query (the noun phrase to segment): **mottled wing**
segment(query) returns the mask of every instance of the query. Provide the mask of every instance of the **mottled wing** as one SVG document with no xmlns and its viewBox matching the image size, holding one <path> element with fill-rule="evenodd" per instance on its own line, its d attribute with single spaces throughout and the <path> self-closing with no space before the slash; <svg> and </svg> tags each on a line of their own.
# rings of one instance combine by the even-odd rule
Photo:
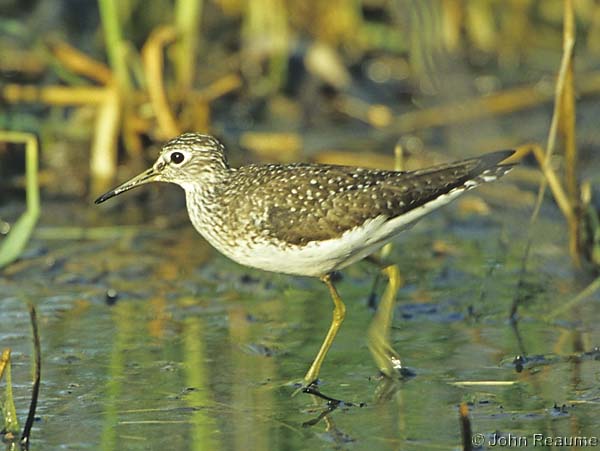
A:
<svg viewBox="0 0 600 451">
<path fill-rule="evenodd" d="M 338 237 L 347 231 L 364 224 L 367 220 L 383 216 L 389 220 L 428 203 L 454 190 L 467 190 L 483 182 L 495 180 L 510 169 L 511 165 L 498 165 L 502 161 L 511 155 L 514 151 L 499 151 L 480 157 L 411 172 L 401 172 L 365 169 L 352 167 L 300 164 L 283 166 L 271 165 L 264 167 L 272 177 L 266 177 L 253 189 L 246 193 L 248 201 L 253 203 L 253 211 L 263 213 L 261 218 L 254 218 L 260 222 L 260 228 L 271 237 L 293 244 L 302 245 L 312 241 L 326 240 Z"/>
</svg>

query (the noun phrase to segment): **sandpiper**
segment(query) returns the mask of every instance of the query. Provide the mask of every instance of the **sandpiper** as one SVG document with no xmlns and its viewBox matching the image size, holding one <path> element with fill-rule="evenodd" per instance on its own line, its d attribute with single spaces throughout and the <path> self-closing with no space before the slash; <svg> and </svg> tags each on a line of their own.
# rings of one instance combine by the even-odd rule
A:
<svg viewBox="0 0 600 451">
<path fill-rule="evenodd" d="M 345 316 L 345 306 L 331 279 L 332 273 L 368 256 L 392 240 L 402 231 L 422 217 L 482 183 L 494 181 L 511 169 L 512 165 L 501 163 L 515 152 L 508 150 L 494 152 L 478 157 L 415 171 L 404 172 L 366 169 L 355 167 L 303 163 L 287 164 L 254 164 L 233 168 L 227 163 L 224 145 L 212 136 L 195 133 L 185 133 L 165 143 L 157 160 L 151 168 L 98 198 L 97 204 L 140 185 L 157 181 L 175 183 L 184 188 L 188 213 L 194 227 L 209 243 L 226 256 L 243 265 L 273 272 L 318 277 L 327 285 L 334 303 L 333 319 L 322 345 L 304 378 L 305 387 L 311 387 L 317 381 L 321 366 Z"/>
</svg>

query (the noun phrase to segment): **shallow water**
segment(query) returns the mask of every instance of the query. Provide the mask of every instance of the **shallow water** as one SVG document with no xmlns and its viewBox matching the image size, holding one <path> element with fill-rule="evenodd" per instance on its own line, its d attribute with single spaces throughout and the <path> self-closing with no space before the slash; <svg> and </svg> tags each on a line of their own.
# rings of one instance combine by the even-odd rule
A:
<svg viewBox="0 0 600 451">
<path fill-rule="evenodd" d="M 34 449 L 233 449 L 459 449 L 461 445 L 457 405 L 467 401 L 474 434 L 483 434 L 489 448 L 496 432 L 500 440 L 534 441 L 534 435 L 593 437 L 599 430 L 600 407 L 599 364 L 598 295 L 552 323 L 542 318 L 580 290 L 584 282 L 574 280 L 567 257 L 563 225 L 550 213 L 541 220 L 526 280 L 526 300 L 516 330 L 507 319 L 515 291 L 525 239 L 526 210 L 510 210 L 486 216 L 462 215 L 451 207 L 424 220 L 398 240 L 389 259 L 398 263 L 404 283 L 400 290 L 392 334 L 393 345 L 416 377 L 390 384 L 380 380 L 366 345 L 366 331 L 373 314 L 366 302 L 376 270 L 363 262 L 346 270 L 337 286 L 348 307 L 347 319 L 323 366 L 321 391 L 357 405 L 341 407 L 326 415 L 326 401 L 303 394 L 291 396 L 316 352 L 329 324 L 332 308 L 326 289 L 318 280 L 271 274 L 243 268 L 216 253 L 194 232 L 180 209 L 160 216 L 157 204 L 142 210 L 94 210 L 86 205 L 49 205 L 25 257 L 4 271 L 1 280 L 0 346 L 13 348 L 13 379 L 19 418 L 24 422 L 30 394 L 31 342 L 26 302 L 33 302 L 38 308 L 43 357 L 41 394 L 32 439 Z M 514 357 L 524 355 L 524 369 L 517 373 Z M 129 228 L 99 228 L 111 224 L 128 224 Z M 82 223 L 85 228 L 67 228 Z"/>
</svg>

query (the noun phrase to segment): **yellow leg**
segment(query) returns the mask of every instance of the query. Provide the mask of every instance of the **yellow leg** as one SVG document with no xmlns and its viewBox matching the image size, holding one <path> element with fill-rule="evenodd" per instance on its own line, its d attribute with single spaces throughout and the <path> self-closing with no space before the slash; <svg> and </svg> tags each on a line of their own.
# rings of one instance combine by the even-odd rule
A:
<svg viewBox="0 0 600 451">
<path fill-rule="evenodd" d="M 304 377 L 304 381 L 306 385 L 310 385 L 317 380 L 321 366 L 325 358 L 328 351 L 331 346 L 340 327 L 344 319 L 346 309 L 342 300 L 332 282 L 329 274 L 322 277 L 321 279 L 328 287 L 334 304 L 333 317 L 330 327 L 318 353 L 315 358 L 310 368 Z"/>
<path fill-rule="evenodd" d="M 387 275 L 389 282 L 383 295 L 379 306 L 368 332 L 368 340 L 369 348 L 376 363 L 380 371 L 387 376 L 391 377 L 402 369 L 399 355 L 395 352 L 390 343 L 390 336 L 391 324 L 397 291 L 400 287 L 401 279 L 397 265 L 393 265 L 385 268 L 383 272 Z"/>
</svg>

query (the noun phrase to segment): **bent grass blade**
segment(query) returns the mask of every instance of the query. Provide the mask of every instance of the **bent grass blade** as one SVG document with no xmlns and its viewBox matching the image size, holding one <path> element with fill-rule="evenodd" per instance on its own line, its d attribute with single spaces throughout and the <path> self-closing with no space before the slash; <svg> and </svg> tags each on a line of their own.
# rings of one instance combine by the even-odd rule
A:
<svg viewBox="0 0 600 451">
<path fill-rule="evenodd" d="M 40 203 L 38 177 L 38 144 L 37 139 L 33 134 L 20 132 L 0 131 L 0 141 L 25 144 L 26 172 L 26 202 L 27 208 L 25 212 L 14 225 L 7 237 L 0 244 L 0 268 L 1 268 L 15 261 L 22 253 L 36 225 L 41 210 Z"/>
</svg>

